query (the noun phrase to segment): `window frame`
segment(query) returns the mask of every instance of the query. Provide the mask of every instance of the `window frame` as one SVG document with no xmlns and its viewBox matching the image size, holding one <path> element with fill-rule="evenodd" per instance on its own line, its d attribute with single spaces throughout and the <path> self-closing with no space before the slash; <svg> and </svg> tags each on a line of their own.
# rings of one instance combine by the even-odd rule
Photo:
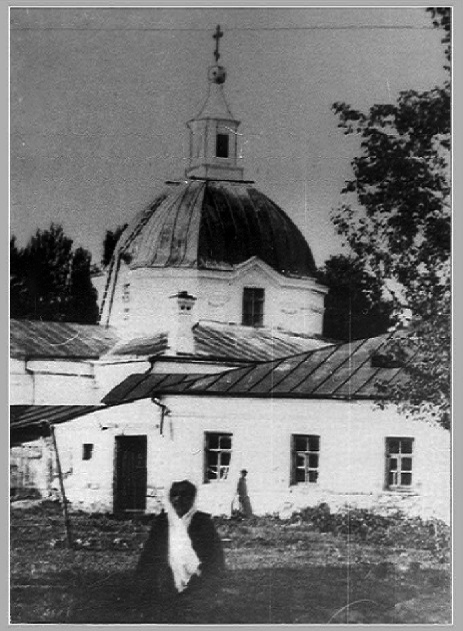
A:
<svg viewBox="0 0 463 631">
<path fill-rule="evenodd" d="M 228 159 L 230 156 L 230 137 L 228 133 L 221 132 L 217 132 L 216 134 L 215 153 L 215 157 L 221 159 Z"/>
<path fill-rule="evenodd" d="M 265 288 L 261 287 L 251 287 L 247 286 L 243 287 L 242 300 L 242 325 L 257 328 L 264 326 L 265 304 Z M 249 309 L 249 305 L 252 307 Z"/>
<path fill-rule="evenodd" d="M 321 438 L 319 434 L 291 434 L 291 447 L 290 454 L 291 460 L 290 485 L 315 485 L 319 484 L 320 472 L 320 452 Z M 296 449 L 297 440 L 306 440 L 306 450 Z M 297 461 L 298 457 L 303 457 L 305 461 L 303 469 L 297 465 Z M 298 470 L 304 470 L 305 480 L 298 480 Z M 311 456 L 317 456 L 317 461 L 316 467 L 310 464 Z M 316 441 L 317 448 L 310 448 L 311 441 Z M 310 479 L 312 472 L 316 472 L 315 479 Z"/>
<path fill-rule="evenodd" d="M 385 439 L 385 489 L 391 491 L 412 491 L 414 487 L 414 469 L 413 469 L 415 449 L 415 441 L 414 437 L 406 436 L 387 436 Z M 402 441 L 408 441 L 410 444 L 410 451 L 403 451 Z M 398 451 L 391 451 L 391 445 L 392 441 L 398 441 Z M 403 483 L 403 482 L 405 476 L 410 476 L 410 484 Z M 397 460 L 395 468 L 391 470 L 391 460 Z M 410 460 L 409 468 L 403 466 L 404 460 Z M 396 478 L 394 482 L 390 480 L 391 475 Z"/>
<path fill-rule="evenodd" d="M 233 445 L 233 433 L 224 431 L 204 431 L 204 456 L 203 481 L 205 484 L 214 483 L 219 483 L 227 481 L 232 457 Z M 211 465 L 209 461 L 209 456 L 212 452 L 217 454 L 217 464 Z M 230 439 L 230 448 L 221 447 L 220 443 L 223 438 Z M 217 437 L 217 447 L 210 447 L 210 441 L 212 437 Z M 216 477 L 209 477 L 212 466 L 217 468 Z M 225 454 L 228 454 L 228 464 L 222 464 L 222 459 Z M 222 469 L 227 472 L 223 477 L 220 473 Z"/>
<path fill-rule="evenodd" d="M 82 446 L 82 461 L 88 461 L 92 459 L 93 458 L 94 450 L 94 443 L 83 443 Z"/>
</svg>

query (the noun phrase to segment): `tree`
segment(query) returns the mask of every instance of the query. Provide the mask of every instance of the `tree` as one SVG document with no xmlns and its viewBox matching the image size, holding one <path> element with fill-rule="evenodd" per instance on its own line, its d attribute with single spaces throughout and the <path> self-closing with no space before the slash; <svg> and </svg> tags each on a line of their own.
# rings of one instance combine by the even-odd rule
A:
<svg viewBox="0 0 463 631">
<path fill-rule="evenodd" d="M 117 243 L 123 231 L 124 231 L 128 224 L 127 223 L 117 227 L 114 231 L 107 230 L 105 236 L 103 244 L 103 256 L 101 262 L 103 269 L 109 265 Z"/>
<path fill-rule="evenodd" d="M 367 273 L 360 260 L 351 256 L 338 255 L 330 258 L 318 274 L 318 280 L 329 288 L 325 301 L 325 308 L 323 328 L 323 335 L 328 338 L 345 341 L 375 336 L 385 332 L 391 324 L 392 303 L 384 299 L 382 286 L 377 281 L 375 276 Z"/>
<path fill-rule="evenodd" d="M 97 292 L 91 281 L 92 266 L 90 253 L 82 248 L 77 248 L 73 257 L 69 281 L 69 301 L 67 309 L 68 316 L 73 322 L 84 323 L 96 323 L 98 320 L 99 312 L 97 302 Z"/>
<path fill-rule="evenodd" d="M 97 322 L 98 314 L 96 291 L 93 287 L 90 277 L 91 258 L 89 253 L 82 248 L 72 251 L 72 240 L 66 237 L 61 226 L 52 223 L 48 230 L 37 230 L 24 249 L 17 249 L 15 237 L 10 240 L 11 279 L 10 306 L 11 316 L 17 318 L 75 322 L 91 324 Z"/>
<path fill-rule="evenodd" d="M 451 99 L 450 79 L 444 85 L 425 92 L 407 91 L 400 93 L 397 103 L 373 105 L 366 115 L 344 103 L 334 103 L 333 109 L 345 134 L 358 134 L 361 140 L 361 154 L 352 161 L 354 178 L 347 182 L 342 192 L 346 200 L 334 213 L 334 224 L 366 271 L 375 276 L 378 283 L 388 288 L 398 316 L 406 310 L 411 311 L 413 326 L 401 335 L 400 343 L 391 344 L 390 352 L 397 355 L 407 348 L 406 355 L 415 359 L 406 364 L 407 383 L 393 388 L 390 397 L 407 412 L 430 415 L 444 425 L 448 424 L 450 408 L 450 357 L 451 265 L 450 141 Z M 430 9 L 434 26 L 443 29 L 446 60 L 450 62 L 450 8 Z"/>
</svg>

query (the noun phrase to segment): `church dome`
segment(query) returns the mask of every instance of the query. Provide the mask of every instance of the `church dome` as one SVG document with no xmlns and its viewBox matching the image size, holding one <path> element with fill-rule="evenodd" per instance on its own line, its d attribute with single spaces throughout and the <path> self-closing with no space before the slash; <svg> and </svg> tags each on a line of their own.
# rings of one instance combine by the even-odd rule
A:
<svg viewBox="0 0 463 631">
<path fill-rule="evenodd" d="M 311 251 L 301 232 L 281 208 L 247 181 L 191 180 L 167 183 L 165 188 L 146 209 L 137 214 L 122 234 L 115 252 L 115 257 L 123 259 L 132 269 L 143 267 L 167 267 L 229 270 L 255 256 L 283 275 L 293 277 L 313 277 L 316 269 Z"/>
</svg>

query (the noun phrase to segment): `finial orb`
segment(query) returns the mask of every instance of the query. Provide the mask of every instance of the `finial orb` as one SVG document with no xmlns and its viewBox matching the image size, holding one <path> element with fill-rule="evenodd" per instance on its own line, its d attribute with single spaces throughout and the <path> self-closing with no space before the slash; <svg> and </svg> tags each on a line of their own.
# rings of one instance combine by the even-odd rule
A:
<svg viewBox="0 0 463 631">
<path fill-rule="evenodd" d="M 224 67 L 217 65 L 211 66 L 208 70 L 208 79 L 210 83 L 220 84 L 219 85 L 224 83 L 226 78 L 226 72 Z"/>
</svg>

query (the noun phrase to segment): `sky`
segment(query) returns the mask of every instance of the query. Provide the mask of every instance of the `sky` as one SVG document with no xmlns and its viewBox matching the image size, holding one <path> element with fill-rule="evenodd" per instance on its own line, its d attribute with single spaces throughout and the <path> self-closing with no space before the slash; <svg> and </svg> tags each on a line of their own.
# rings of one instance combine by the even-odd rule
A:
<svg viewBox="0 0 463 631">
<path fill-rule="evenodd" d="M 151 202 L 166 180 L 183 178 L 188 156 L 187 122 L 199 112 L 207 94 L 207 68 L 214 63 L 212 34 L 219 23 L 224 33 L 220 47 L 220 62 L 227 70 L 225 94 L 232 113 L 241 123 L 240 129 L 245 176 L 286 211 L 306 237 L 318 266 L 342 248 L 329 216 L 342 202 L 341 189 L 351 174 L 350 160 L 359 152 L 359 138 L 345 136 L 331 107 L 338 100 L 366 112 L 374 104 L 395 102 L 401 90 L 426 90 L 443 83 L 445 76 L 441 33 L 432 27 L 430 16 L 421 8 L 161 8 L 14 8 L 10 13 L 10 230 L 22 247 L 36 230 L 49 228 L 51 222 L 60 223 L 76 245 L 90 249 L 95 263 L 100 262 L 105 232 L 129 221 L 134 214 Z"/>
</svg>

